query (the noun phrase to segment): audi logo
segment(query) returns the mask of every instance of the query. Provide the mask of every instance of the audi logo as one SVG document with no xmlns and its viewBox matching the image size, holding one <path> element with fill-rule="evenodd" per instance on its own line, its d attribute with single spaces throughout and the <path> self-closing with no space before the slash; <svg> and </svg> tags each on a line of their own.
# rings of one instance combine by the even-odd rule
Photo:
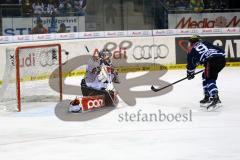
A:
<svg viewBox="0 0 240 160">
<path fill-rule="evenodd" d="M 50 49 L 52 50 L 47 50 L 40 53 L 40 60 L 39 64 L 40 63 L 42 67 L 57 65 L 59 64 L 58 57 L 58 51 L 55 49 Z M 69 52 L 67 50 L 63 49 L 62 48 L 61 52 L 66 54 L 62 54 L 62 65 L 65 65 L 66 64 L 68 60 Z"/>
<path fill-rule="evenodd" d="M 161 44 L 159 45 L 147 45 L 139 46 L 141 45 L 136 46 L 133 50 L 133 58 L 136 60 L 140 60 L 145 59 L 145 60 L 153 58 L 154 59 L 160 58 L 163 59 L 167 57 L 169 53 L 169 49 L 165 44 Z"/>
<path fill-rule="evenodd" d="M 55 49 L 51 49 L 53 50 L 44 51 L 40 53 L 40 63 L 43 67 L 57 65 L 58 63 L 58 58 L 57 51 Z"/>
</svg>

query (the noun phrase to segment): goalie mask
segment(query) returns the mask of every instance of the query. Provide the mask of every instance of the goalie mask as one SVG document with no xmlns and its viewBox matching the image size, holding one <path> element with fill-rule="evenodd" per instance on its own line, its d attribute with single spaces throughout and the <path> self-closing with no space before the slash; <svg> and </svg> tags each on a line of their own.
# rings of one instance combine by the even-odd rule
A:
<svg viewBox="0 0 240 160">
<path fill-rule="evenodd" d="M 110 64 L 111 62 L 112 53 L 107 49 L 104 49 L 99 52 L 99 57 L 103 60 L 103 64 L 104 63 Z"/>
<path fill-rule="evenodd" d="M 99 52 L 99 57 L 103 58 L 107 57 L 111 57 L 112 55 L 112 54 L 108 49 L 104 49 Z"/>
</svg>

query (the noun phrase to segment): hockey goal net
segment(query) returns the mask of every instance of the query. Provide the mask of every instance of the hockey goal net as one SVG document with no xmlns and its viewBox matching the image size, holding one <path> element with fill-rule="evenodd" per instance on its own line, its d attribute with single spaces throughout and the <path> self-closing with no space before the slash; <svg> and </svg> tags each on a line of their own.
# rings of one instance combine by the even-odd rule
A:
<svg viewBox="0 0 240 160">
<path fill-rule="evenodd" d="M 6 49 L 6 57 L 5 70 L 2 83 L 0 86 L 0 110 L 17 111 L 21 111 L 24 103 L 29 102 L 50 102 L 62 100 L 62 67 L 61 52 L 61 48 L 60 44 L 46 44 L 48 45 L 25 46 L 17 47 L 15 50 L 11 49 Z M 53 82 L 55 84 L 48 84 Z M 54 81 L 51 80 L 54 79 Z"/>
</svg>

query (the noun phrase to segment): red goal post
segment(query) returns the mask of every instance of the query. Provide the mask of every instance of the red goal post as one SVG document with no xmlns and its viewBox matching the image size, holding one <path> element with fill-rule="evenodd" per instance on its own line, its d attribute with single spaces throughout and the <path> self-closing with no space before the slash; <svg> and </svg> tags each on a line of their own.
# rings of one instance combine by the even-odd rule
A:
<svg viewBox="0 0 240 160">
<path fill-rule="evenodd" d="M 10 110 L 16 110 L 20 112 L 22 109 L 22 102 L 42 102 L 57 101 L 62 100 L 63 89 L 62 74 L 62 65 L 61 44 L 46 44 L 42 45 L 37 45 L 21 46 L 16 48 L 15 53 L 9 54 L 5 54 L 9 57 L 5 58 L 10 62 L 6 62 L 6 67 L 10 68 L 5 76 L 7 82 L 3 82 L 4 87 L 4 93 L 3 97 L 0 97 L 1 102 L 3 102 L 3 104 L 6 99 L 6 108 L 15 108 Z M 53 90 L 49 85 L 49 81 L 51 78 L 55 79 L 56 84 L 53 84 L 58 87 L 58 91 Z M 53 71 L 57 70 L 58 73 Z"/>
</svg>

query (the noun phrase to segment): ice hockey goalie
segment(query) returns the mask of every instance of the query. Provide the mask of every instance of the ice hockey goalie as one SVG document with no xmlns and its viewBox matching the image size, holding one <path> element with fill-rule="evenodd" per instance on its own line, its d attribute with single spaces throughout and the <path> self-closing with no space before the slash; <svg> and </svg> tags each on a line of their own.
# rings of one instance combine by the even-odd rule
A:
<svg viewBox="0 0 240 160">
<path fill-rule="evenodd" d="M 84 97 L 79 97 L 70 102 L 69 112 L 80 112 L 85 111 L 94 110 L 107 106 L 116 106 L 118 102 L 117 93 L 115 89 L 114 88 L 113 83 L 119 83 L 118 73 L 115 71 L 113 66 L 111 60 L 112 55 L 110 51 L 106 49 L 102 49 L 98 54 L 91 57 L 86 68 L 86 73 L 84 77 L 81 82 L 81 88 L 83 96 Z"/>
</svg>

